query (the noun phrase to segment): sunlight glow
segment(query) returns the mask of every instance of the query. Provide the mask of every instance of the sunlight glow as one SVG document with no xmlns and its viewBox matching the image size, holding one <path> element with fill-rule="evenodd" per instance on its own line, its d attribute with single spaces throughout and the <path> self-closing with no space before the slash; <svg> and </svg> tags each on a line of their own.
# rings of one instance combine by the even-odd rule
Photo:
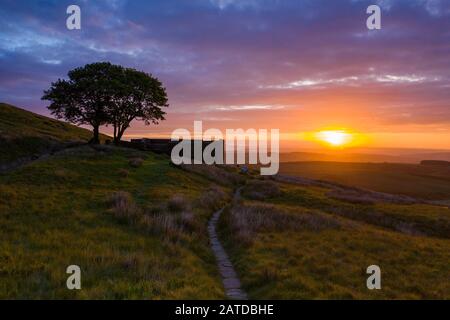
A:
<svg viewBox="0 0 450 320">
<path fill-rule="evenodd" d="M 316 134 L 316 138 L 317 140 L 325 142 L 332 146 L 336 147 L 340 147 L 345 145 L 351 142 L 352 138 L 352 134 L 347 132 L 344 130 L 327 130 L 325 131 L 321 131 Z"/>
</svg>

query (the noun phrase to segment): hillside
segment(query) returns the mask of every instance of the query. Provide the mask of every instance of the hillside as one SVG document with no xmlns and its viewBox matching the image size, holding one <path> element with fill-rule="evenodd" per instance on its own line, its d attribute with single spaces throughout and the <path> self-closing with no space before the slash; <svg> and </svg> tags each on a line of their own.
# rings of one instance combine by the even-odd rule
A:
<svg viewBox="0 0 450 320">
<path fill-rule="evenodd" d="M 379 202 L 369 203 L 360 203 L 354 198 L 336 197 L 330 188 L 308 186 L 301 183 L 282 183 L 269 180 L 256 180 L 249 183 L 243 188 L 241 201 L 228 209 L 221 219 L 221 236 L 239 274 L 244 288 L 250 297 L 260 299 L 449 299 L 450 289 L 448 264 L 450 260 L 450 216 L 448 208 L 421 204 L 400 204 Z M 366 286 L 366 267 L 376 265 L 382 269 L 382 290 L 368 290 Z"/>
<path fill-rule="evenodd" d="M 298 176 L 313 179 L 325 180 L 368 189 L 395 194 L 401 194 L 409 196 L 432 200 L 450 200 L 450 167 L 446 166 L 411 164 L 387 163 L 360 163 L 338 162 L 328 162 L 312 161 L 310 162 L 289 162 L 280 164 L 280 173 L 287 175 Z"/>
<path fill-rule="evenodd" d="M 215 268 L 214 259 L 209 250 L 206 229 L 207 219 L 221 199 L 211 195 L 209 191 L 215 184 L 200 176 L 185 172 L 170 165 L 167 158 L 123 148 L 86 146 L 66 150 L 44 160 L 40 160 L 0 177 L 0 299 L 11 298 L 29 299 L 34 298 L 118 299 L 223 298 L 220 279 Z M 73 264 L 78 265 L 82 270 L 82 290 L 69 291 L 66 287 L 66 267 Z"/>
<path fill-rule="evenodd" d="M 67 145 L 88 142 L 92 135 L 90 131 L 70 124 L 33 113 L 4 103 L 0 103 L 0 166 L 23 159 L 36 157 L 44 153 L 54 150 L 60 149 Z"/>
<path fill-rule="evenodd" d="M 408 201 L 401 197 L 382 195 L 363 190 L 320 182 L 308 183 L 299 178 L 283 181 L 276 177 L 264 179 L 253 170 L 247 175 L 237 174 L 237 168 L 230 166 L 173 166 L 167 156 L 126 148 L 102 145 L 97 146 L 83 145 L 59 151 L 0 175 L 0 299 L 223 299 L 227 296 L 208 233 L 208 224 L 216 211 L 224 209 L 219 221 L 219 239 L 225 248 L 247 295 L 254 299 L 449 299 L 450 295 L 448 264 L 450 260 L 450 215 L 447 207 Z M 89 138 L 89 132 L 42 117 L 18 111 L 15 127 L 22 129 L 28 139 L 39 141 L 68 141 L 74 137 Z M 429 166 L 433 171 L 422 172 L 420 166 L 412 166 L 405 172 L 417 178 L 408 190 L 445 190 L 439 183 L 447 178 L 433 166 Z M 403 177 L 396 175 L 393 181 L 390 167 L 378 167 L 367 181 L 382 181 L 398 190 Z M 380 265 L 382 272 L 382 290 L 369 291 L 365 285 L 367 277 L 365 270 L 371 264 Z M 66 288 L 66 267 L 77 264 L 82 269 L 82 289 L 71 291 Z M 20 131 L 12 127 L 13 123 L 2 118 L 2 128 L 8 128 L 20 138 Z M 314 166 L 300 165 L 301 175 L 315 174 Z M 347 172 L 335 164 L 335 171 L 326 166 L 328 174 Z M 26 124 L 31 120 L 33 124 L 45 126 L 38 129 Z M 346 164 L 359 171 L 359 164 Z M 13 113 L 16 109 L 7 106 L 5 110 Z"/>
</svg>

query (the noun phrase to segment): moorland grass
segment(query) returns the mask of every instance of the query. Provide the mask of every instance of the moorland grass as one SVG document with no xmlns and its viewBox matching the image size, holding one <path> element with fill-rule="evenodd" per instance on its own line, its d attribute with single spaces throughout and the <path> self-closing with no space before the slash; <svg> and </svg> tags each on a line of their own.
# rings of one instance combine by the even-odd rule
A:
<svg viewBox="0 0 450 320">
<path fill-rule="evenodd" d="M 118 192 L 126 192 L 136 207 L 145 212 L 157 207 L 167 206 L 167 202 L 174 194 L 178 194 L 188 201 L 198 201 L 204 191 L 208 190 L 212 183 L 197 175 L 189 174 L 170 165 L 168 158 L 132 150 L 109 147 L 100 151 L 84 146 L 26 166 L 11 173 L 0 175 L 0 289 L 0 298 L 14 298 L 35 299 L 44 298 L 105 299 L 224 298 L 223 291 L 214 258 L 209 249 L 205 223 L 212 212 L 200 207 L 194 207 L 192 213 L 204 232 L 186 233 L 181 240 L 170 241 L 159 233 L 152 232 L 116 217 L 111 210 L 111 196 Z M 80 265 L 82 272 L 82 290 L 69 291 L 66 287 L 66 267 L 72 264 Z M 139 168 L 130 167 L 129 160 L 138 157 L 145 159 Z M 129 172 L 125 177 L 120 171 L 124 169 Z"/>
<path fill-rule="evenodd" d="M 251 298 L 260 299 L 450 299 L 449 267 L 450 253 L 450 239 L 439 236 L 445 227 L 436 222 L 449 220 L 448 209 L 423 205 L 406 205 L 376 204 L 373 209 L 395 217 L 401 221 L 416 223 L 422 218 L 422 228 L 434 236 L 420 236 L 380 225 L 363 215 L 368 206 L 351 204 L 326 198 L 327 189 L 312 187 L 302 187 L 286 184 L 280 184 L 281 195 L 261 201 L 250 200 L 244 196 L 239 205 L 225 211 L 220 221 L 220 233 L 245 289 Z M 379 265 L 382 271 L 382 290 L 368 290 L 366 286 L 366 268 L 372 264 Z M 298 215 L 298 219 L 287 219 L 279 214 Z M 316 228 L 324 216 L 328 217 L 322 228 Z M 357 206 L 352 215 L 343 214 L 346 210 Z M 252 241 L 242 241 L 242 233 L 249 235 Z M 258 221 L 248 229 L 247 219 Z M 271 210 L 259 210 L 261 206 L 270 206 Z M 318 219 L 305 219 L 305 215 L 312 217 L 316 215 Z M 248 208 L 243 213 L 242 206 Z"/>
<path fill-rule="evenodd" d="M 368 189 L 376 191 L 410 196 L 430 200 L 450 200 L 450 167 L 440 166 L 428 166 L 416 164 L 384 163 L 356 163 L 334 162 L 292 162 L 292 163 L 280 163 L 280 173 L 288 175 L 305 177 L 312 179 L 320 179 Z"/>
<path fill-rule="evenodd" d="M 59 149 L 67 143 L 87 143 L 92 137 L 92 132 L 86 129 L 75 126 L 70 124 L 33 113 L 4 103 L 0 103 L 0 165 L 9 163 L 17 160 L 23 158 L 35 156 L 52 150 Z M 104 141 L 108 137 L 101 134 L 101 140 Z"/>
<path fill-rule="evenodd" d="M 231 189 L 248 182 L 242 191 L 242 199 L 227 207 L 220 221 L 220 236 L 250 297 L 260 299 L 424 299 L 450 298 L 449 270 L 450 254 L 450 216 L 448 208 L 423 204 L 402 205 L 377 201 L 363 201 L 334 196 L 328 188 L 280 183 L 238 174 L 239 170 L 231 166 L 172 166 L 168 157 L 129 149 L 104 146 L 84 146 L 63 151 L 0 176 L 0 299 L 201 299 L 225 298 L 222 285 L 208 241 L 206 226 L 212 213 L 230 202 Z M 411 165 L 394 165 L 346 164 L 338 169 L 332 164 L 313 164 L 294 168 L 292 173 L 370 188 L 380 191 L 405 194 L 431 199 L 448 199 L 450 193 L 447 169 Z M 47 150 L 62 142 L 91 139 L 89 131 L 0 103 L 0 164 Z M 371 264 L 380 265 L 382 272 L 382 290 L 369 291 L 365 286 L 367 275 L 364 270 Z M 69 291 L 66 287 L 66 267 L 73 264 L 80 265 L 82 272 L 82 290 Z"/>
<path fill-rule="evenodd" d="M 290 205 L 317 209 L 332 214 L 367 223 L 410 234 L 419 234 L 438 237 L 450 238 L 450 214 L 448 208 L 441 206 L 418 204 L 405 205 L 385 203 L 380 202 L 371 204 L 361 203 L 352 203 L 335 199 L 329 195 L 330 193 L 329 189 L 316 187 L 309 187 L 287 184 L 281 184 L 282 193 L 277 197 L 271 198 L 270 201 L 282 205 Z"/>
</svg>

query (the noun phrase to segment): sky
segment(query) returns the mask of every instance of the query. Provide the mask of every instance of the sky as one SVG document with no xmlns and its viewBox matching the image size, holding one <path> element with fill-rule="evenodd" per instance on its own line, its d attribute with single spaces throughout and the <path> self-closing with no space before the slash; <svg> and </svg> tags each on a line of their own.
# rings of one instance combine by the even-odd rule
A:
<svg viewBox="0 0 450 320">
<path fill-rule="evenodd" d="M 133 123 L 124 138 L 167 136 L 176 128 L 193 129 L 193 120 L 202 120 L 204 128 L 233 129 L 279 129 L 285 147 L 312 148 L 320 145 L 308 140 L 309 133 L 329 129 L 344 129 L 364 135 L 366 147 L 450 149 L 450 0 L 200 0 L 178 1 L 98 0 L 42 1 L 2 0 L 0 4 L 0 100 L 48 116 L 47 101 L 41 101 L 42 92 L 59 78 L 66 78 L 68 70 L 93 62 L 106 61 L 145 71 L 159 78 L 167 89 L 169 101 L 166 120 L 157 126 L 146 126 L 142 123 Z M 81 30 L 67 30 L 66 25 L 66 9 L 71 3 L 81 7 Z M 367 30 L 367 7 L 373 3 L 381 7 L 382 30 Z"/>
</svg>

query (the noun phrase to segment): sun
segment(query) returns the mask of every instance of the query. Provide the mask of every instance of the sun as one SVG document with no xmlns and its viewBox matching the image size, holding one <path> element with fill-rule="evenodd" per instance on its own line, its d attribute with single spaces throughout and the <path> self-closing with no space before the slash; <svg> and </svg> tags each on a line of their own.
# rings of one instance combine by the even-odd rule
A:
<svg viewBox="0 0 450 320">
<path fill-rule="evenodd" d="M 370 144 L 370 137 L 366 134 L 342 127 L 329 127 L 325 128 L 322 128 L 316 131 L 304 132 L 298 137 L 303 140 L 321 144 L 322 146 L 330 149 L 339 150 L 361 146 L 368 145 Z"/>
<path fill-rule="evenodd" d="M 346 145 L 350 143 L 352 139 L 352 134 L 344 130 L 327 130 L 325 131 L 321 131 L 317 132 L 316 137 L 317 140 L 324 142 L 334 147 L 341 147 Z"/>
</svg>

